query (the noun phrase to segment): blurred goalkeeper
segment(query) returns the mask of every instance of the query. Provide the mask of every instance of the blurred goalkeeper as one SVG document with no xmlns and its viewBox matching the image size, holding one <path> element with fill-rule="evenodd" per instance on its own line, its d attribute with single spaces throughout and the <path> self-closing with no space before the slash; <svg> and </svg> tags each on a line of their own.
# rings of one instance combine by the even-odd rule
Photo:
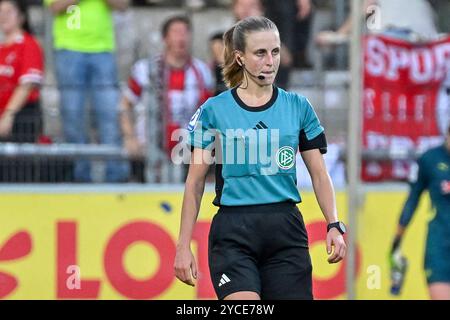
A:
<svg viewBox="0 0 450 320">
<path fill-rule="evenodd" d="M 447 130 L 445 143 L 438 147 L 431 149 L 422 155 L 418 161 L 418 170 L 417 177 L 411 187 L 408 198 L 403 208 L 399 222 L 397 233 L 393 245 L 391 255 L 391 261 L 393 270 L 402 268 L 396 264 L 403 264 L 404 260 L 400 259 L 399 248 L 403 234 L 417 207 L 421 195 L 424 190 L 428 188 L 433 207 L 436 213 L 434 217 L 429 223 L 425 254 L 424 266 L 426 274 L 430 297 L 435 300 L 450 300 L 450 124 Z"/>
</svg>

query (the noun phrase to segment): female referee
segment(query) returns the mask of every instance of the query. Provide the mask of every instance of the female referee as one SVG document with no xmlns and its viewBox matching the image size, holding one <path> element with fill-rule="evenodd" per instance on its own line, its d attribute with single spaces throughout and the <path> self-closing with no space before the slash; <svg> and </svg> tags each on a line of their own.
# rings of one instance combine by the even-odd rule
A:
<svg viewBox="0 0 450 320">
<path fill-rule="evenodd" d="M 180 232 L 174 266 L 176 278 L 192 286 L 197 276 L 197 266 L 190 247 L 192 233 L 198 214 L 205 183 L 205 178 L 213 151 L 216 159 L 216 197 L 213 203 L 220 208 L 212 221 L 209 237 L 209 264 L 211 279 L 219 299 L 232 300 L 289 299 L 312 299 L 312 269 L 308 246 L 307 234 L 302 216 L 296 206 L 301 200 L 296 184 L 295 155 L 298 147 L 311 176 L 317 200 L 328 223 L 327 240 L 328 263 L 337 263 L 345 257 L 346 246 L 342 235 L 346 229 L 338 219 L 332 182 L 326 170 L 322 154 L 326 152 L 326 141 L 323 129 L 312 107 L 305 97 L 282 90 L 273 85 L 280 62 L 280 39 L 278 30 L 273 22 L 263 17 L 252 17 L 242 20 L 224 34 L 225 53 L 224 78 L 230 89 L 208 100 L 194 115 L 189 125 L 192 154 L 190 167 L 186 183 L 182 208 Z"/>
</svg>

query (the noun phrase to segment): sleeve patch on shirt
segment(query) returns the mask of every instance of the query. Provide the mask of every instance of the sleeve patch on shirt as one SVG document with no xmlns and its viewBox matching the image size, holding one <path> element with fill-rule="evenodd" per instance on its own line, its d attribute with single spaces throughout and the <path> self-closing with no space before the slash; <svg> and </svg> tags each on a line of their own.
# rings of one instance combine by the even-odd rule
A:
<svg viewBox="0 0 450 320">
<path fill-rule="evenodd" d="M 197 125 L 198 121 L 198 120 L 200 117 L 202 112 L 202 108 L 199 108 L 194 114 L 191 119 L 188 125 L 188 129 L 190 132 L 194 131 Z"/>
</svg>

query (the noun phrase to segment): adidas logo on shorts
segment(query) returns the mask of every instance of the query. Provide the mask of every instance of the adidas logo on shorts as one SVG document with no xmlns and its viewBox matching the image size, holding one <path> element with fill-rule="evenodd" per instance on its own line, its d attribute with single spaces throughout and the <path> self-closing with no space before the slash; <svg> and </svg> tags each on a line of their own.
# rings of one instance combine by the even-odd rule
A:
<svg viewBox="0 0 450 320">
<path fill-rule="evenodd" d="M 220 287 L 225 284 L 231 281 L 225 274 L 222 274 L 220 281 L 218 285 Z"/>
</svg>

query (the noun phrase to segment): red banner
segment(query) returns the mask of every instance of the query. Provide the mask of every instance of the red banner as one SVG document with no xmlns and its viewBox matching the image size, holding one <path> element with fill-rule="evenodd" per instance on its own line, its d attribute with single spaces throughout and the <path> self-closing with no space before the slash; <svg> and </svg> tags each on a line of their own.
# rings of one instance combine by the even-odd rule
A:
<svg viewBox="0 0 450 320">
<path fill-rule="evenodd" d="M 447 81 L 450 68 L 450 37 L 438 41 L 418 44 L 381 36 L 370 35 L 364 39 L 364 90 L 363 113 L 363 145 L 366 150 L 374 150 L 387 149 L 393 152 L 399 152 L 412 148 L 423 151 L 442 142 L 441 134 L 447 124 L 447 116 L 449 101 L 446 87 L 450 87 Z M 406 179 L 409 172 L 409 161 L 396 161 L 387 162 L 373 161 L 364 161 L 362 168 L 362 178 L 366 181 L 377 181 L 391 179 Z"/>
</svg>

